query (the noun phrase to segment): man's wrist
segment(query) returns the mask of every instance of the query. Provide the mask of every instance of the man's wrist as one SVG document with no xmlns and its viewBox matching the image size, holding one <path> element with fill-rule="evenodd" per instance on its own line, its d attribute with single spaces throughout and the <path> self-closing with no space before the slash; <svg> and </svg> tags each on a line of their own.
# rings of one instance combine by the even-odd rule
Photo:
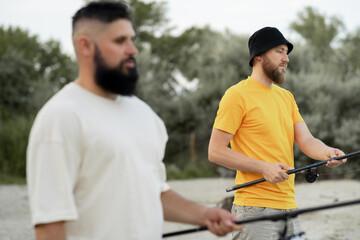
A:
<svg viewBox="0 0 360 240">
<path fill-rule="evenodd" d="M 202 226 L 206 226 L 206 221 L 208 218 L 208 211 L 210 211 L 210 208 L 201 205 L 201 209 L 199 209 L 199 216 L 200 216 L 198 225 Z"/>
</svg>

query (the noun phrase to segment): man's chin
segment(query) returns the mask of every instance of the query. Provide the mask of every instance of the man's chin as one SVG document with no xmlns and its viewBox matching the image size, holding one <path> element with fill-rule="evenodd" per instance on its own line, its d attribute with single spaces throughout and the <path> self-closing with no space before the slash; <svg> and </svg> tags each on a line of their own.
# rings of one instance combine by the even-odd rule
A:
<svg viewBox="0 0 360 240">
<path fill-rule="evenodd" d="M 284 77 L 283 79 L 279 79 L 273 80 L 273 82 L 279 85 L 281 85 L 285 83 L 286 79 Z"/>
</svg>

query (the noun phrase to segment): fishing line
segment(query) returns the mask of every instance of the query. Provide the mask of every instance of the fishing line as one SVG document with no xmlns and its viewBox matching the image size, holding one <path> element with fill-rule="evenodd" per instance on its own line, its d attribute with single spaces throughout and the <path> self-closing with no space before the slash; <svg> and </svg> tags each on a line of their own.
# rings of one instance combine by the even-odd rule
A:
<svg viewBox="0 0 360 240">
<path fill-rule="evenodd" d="M 321 175 L 337 175 L 347 173 L 360 172 L 360 169 L 355 169 L 357 170 L 345 171 L 341 172 L 329 173 L 321 173 Z"/>
</svg>

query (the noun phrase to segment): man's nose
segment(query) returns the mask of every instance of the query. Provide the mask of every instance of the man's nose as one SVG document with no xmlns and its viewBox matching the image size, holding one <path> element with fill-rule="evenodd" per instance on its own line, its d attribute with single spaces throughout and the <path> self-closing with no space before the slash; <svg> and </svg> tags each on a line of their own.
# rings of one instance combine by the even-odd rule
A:
<svg viewBox="0 0 360 240">
<path fill-rule="evenodd" d="M 134 43 L 132 42 L 130 42 L 127 49 L 127 54 L 133 56 L 135 56 L 138 52 L 138 51 Z"/>
<path fill-rule="evenodd" d="M 284 53 L 283 58 L 282 56 L 282 61 L 288 63 L 289 62 L 289 58 L 287 53 Z"/>
</svg>

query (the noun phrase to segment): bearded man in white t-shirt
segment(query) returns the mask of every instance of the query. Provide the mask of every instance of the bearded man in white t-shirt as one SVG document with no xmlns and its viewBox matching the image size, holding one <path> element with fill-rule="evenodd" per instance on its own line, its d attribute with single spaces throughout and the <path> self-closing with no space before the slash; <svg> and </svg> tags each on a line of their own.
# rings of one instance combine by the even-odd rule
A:
<svg viewBox="0 0 360 240">
<path fill-rule="evenodd" d="M 162 161 L 168 136 L 163 122 L 150 107 L 134 95 L 137 77 L 135 57 L 137 51 L 133 42 L 135 35 L 127 6 L 119 2 L 92 2 L 78 11 L 73 18 L 73 42 L 79 65 L 79 75 L 75 81 L 67 85 L 48 101 L 38 114 L 31 131 L 27 154 L 27 175 L 32 221 L 37 239 L 65 240 L 134 239 L 161 239 L 163 220 L 174 221 L 205 226 L 216 235 L 222 236 L 238 228 L 232 223 L 238 219 L 225 210 L 205 207 L 184 199 L 169 188 L 166 179 L 165 167 Z"/>
</svg>

